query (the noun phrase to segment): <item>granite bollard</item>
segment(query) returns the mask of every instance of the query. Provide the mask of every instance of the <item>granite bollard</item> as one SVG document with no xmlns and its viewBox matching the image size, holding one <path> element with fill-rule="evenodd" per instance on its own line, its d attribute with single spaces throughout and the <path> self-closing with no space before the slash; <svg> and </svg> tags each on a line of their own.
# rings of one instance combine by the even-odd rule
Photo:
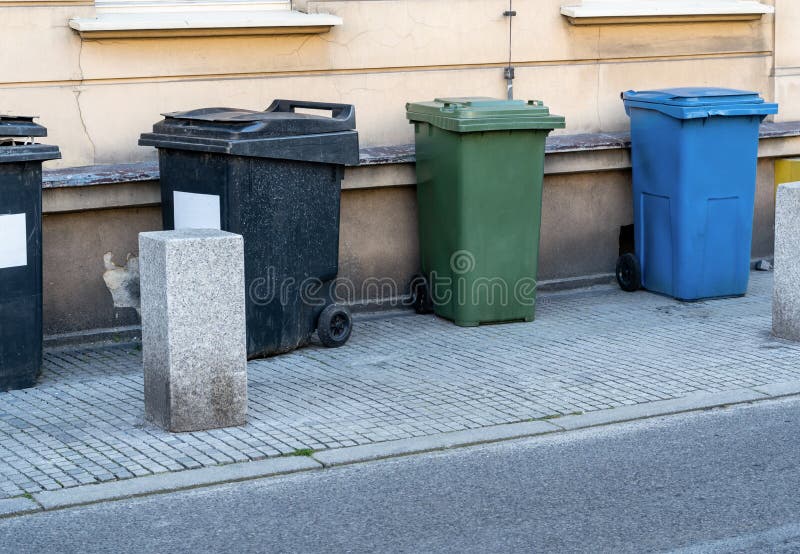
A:
<svg viewBox="0 0 800 554">
<path fill-rule="evenodd" d="M 172 432 L 204 430 L 245 424 L 247 408 L 247 363 L 243 240 L 241 236 L 217 230 L 187 229 L 186 230 L 143 233 L 139 235 L 142 337 L 146 418 L 156 424 Z"/>
<path fill-rule="evenodd" d="M 773 313 L 773 334 L 777 337 L 800 342 L 800 182 L 780 185 L 777 192 L 775 223 L 775 243 Z"/>
</svg>

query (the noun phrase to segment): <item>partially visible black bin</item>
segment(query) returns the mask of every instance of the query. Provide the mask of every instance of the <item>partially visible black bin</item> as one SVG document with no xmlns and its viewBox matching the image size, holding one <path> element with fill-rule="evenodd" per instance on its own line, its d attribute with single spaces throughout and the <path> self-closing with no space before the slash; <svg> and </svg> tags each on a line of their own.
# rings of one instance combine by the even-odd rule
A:
<svg viewBox="0 0 800 554">
<path fill-rule="evenodd" d="M 139 145 L 158 147 L 164 229 L 189 228 L 217 228 L 244 236 L 248 356 L 252 358 L 285 352 L 306 344 L 316 328 L 325 346 L 342 346 L 350 336 L 351 320 L 348 309 L 335 305 L 332 284 L 337 277 L 341 183 L 345 166 L 358 164 L 358 136 L 355 130 L 355 108 L 349 105 L 283 100 L 275 100 L 265 112 L 225 108 L 211 108 L 165 114 L 165 119 L 155 124 L 152 133 L 142 134 Z M 317 110 L 330 111 L 330 117 L 307 112 Z"/>
<path fill-rule="evenodd" d="M 42 161 L 61 158 L 58 147 L 34 143 L 34 138 L 47 136 L 47 131 L 44 127 L 33 122 L 33 117 L 0 115 L 0 392 L 34 386 L 42 365 Z"/>
</svg>

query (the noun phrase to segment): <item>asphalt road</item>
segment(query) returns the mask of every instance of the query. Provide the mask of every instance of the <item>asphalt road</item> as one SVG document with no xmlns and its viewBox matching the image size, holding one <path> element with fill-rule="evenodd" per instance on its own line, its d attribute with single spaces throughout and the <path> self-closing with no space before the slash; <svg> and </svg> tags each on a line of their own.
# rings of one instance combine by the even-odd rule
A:
<svg viewBox="0 0 800 554">
<path fill-rule="evenodd" d="M 658 552 L 684 549 L 688 552 L 800 552 L 800 400 L 795 399 L 665 418 L 541 438 L 386 461 L 324 471 L 0 520 L 0 552 L 19 554 L 31 552 L 201 553 L 456 552 Z"/>
</svg>

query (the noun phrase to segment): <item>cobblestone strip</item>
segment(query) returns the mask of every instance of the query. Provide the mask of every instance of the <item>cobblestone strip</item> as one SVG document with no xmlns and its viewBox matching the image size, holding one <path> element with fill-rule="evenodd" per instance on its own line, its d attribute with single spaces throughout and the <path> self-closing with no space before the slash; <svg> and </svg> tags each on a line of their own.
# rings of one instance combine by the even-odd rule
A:
<svg viewBox="0 0 800 554">
<path fill-rule="evenodd" d="M 302 449 L 322 450 L 383 442 L 637 405 L 691 395 L 747 389 L 778 390 L 781 384 L 800 380 L 800 346 L 770 337 L 771 274 L 754 273 L 748 297 L 686 304 L 648 293 L 626 294 L 611 286 L 541 296 L 536 322 L 463 329 L 431 316 L 408 316 L 360 321 L 348 347 L 332 350 L 313 346 L 279 357 L 249 363 L 249 424 L 240 428 L 181 434 L 168 434 L 143 422 L 141 352 L 129 346 L 46 353 L 45 371 L 37 388 L 0 394 L 0 498 L 175 471 L 272 458 Z"/>
</svg>

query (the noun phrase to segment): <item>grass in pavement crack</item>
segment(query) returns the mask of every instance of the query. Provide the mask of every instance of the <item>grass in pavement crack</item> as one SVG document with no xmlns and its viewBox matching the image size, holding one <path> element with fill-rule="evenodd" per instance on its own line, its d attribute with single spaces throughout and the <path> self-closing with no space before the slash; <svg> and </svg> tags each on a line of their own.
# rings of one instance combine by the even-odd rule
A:
<svg viewBox="0 0 800 554">
<path fill-rule="evenodd" d="M 309 448 L 305 448 L 303 449 L 298 449 L 291 453 L 287 454 L 287 456 L 300 456 L 309 457 L 313 455 L 315 451 L 313 449 Z"/>
<path fill-rule="evenodd" d="M 530 418 L 524 421 L 528 422 L 541 421 L 545 421 L 557 419 L 568 416 L 572 416 L 583 415 L 584 412 L 580 411 L 574 411 L 566 414 L 558 413 L 544 416 L 536 418 Z"/>
</svg>

